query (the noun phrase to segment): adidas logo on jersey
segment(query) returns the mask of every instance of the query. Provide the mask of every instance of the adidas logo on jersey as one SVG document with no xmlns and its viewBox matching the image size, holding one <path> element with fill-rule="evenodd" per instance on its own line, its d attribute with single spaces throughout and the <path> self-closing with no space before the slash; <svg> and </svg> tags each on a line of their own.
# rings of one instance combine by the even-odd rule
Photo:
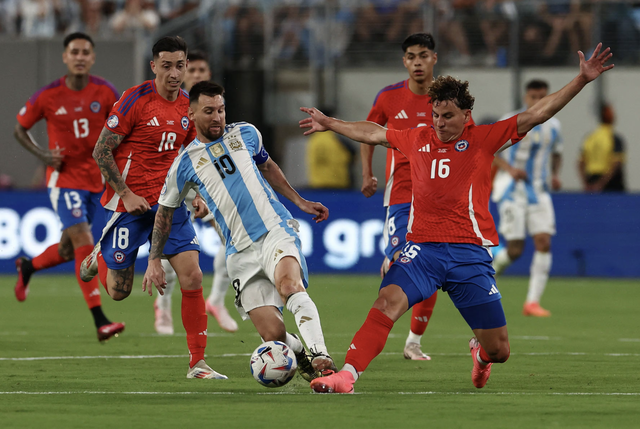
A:
<svg viewBox="0 0 640 429">
<path fill-rule="evenodd" d="M 430 153 L 430 144 L 428 144 L 424 146 L 417 151 L 421 152 L 425 152 Z"/>
<path fill-rule="evenodd" d="M 208 163 L 210 161 L 202 156 L 199 160 L 198 165 L 197 163 L 196 169 L 198 169 L 202 167 Z"/>
<path fill-rule="evenodd" d="M 160 126 L 160 125 L 156 117 L 155 116 L 145 125 L 150 126 Z"/>
<path fill-rule="evenodd" d="M 498 290 L 497 288 L 493 283 L 490 291 L 489 294 L 490 295 L 492 295 L 500 292 Z"/>
<path fill-rule="evenodd" d="M 66 108 L 65 110 L 64 106 L 61 106 L 55 113 L 55 115 L 66 115 L 67 113 Z"/>
<path fill-rule="evenodd" d="M 408 119 L 408 116 L 404 110 L 401 110 L 395 117 L 395 119 Z"/>
</svg>

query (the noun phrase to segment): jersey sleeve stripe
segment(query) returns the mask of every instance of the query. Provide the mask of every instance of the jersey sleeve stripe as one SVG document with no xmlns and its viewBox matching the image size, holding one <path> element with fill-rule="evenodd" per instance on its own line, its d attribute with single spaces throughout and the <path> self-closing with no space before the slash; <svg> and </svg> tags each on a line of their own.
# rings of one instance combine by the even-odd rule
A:
<svg viewBox="0 0 640 429">
<path fill-rule="evenodd" d="M 130 109 L 135 103 L 138 99 L 152 92 L 152 89 L 148 86 L 141 88 L 139 92 L 137 92 L 134 96 L 130 96 L 128 101 L 120 107 L 118 111 L 124 116 L 128 113 Z"/>
<path fill-rule="evenodd" d="M 61 86 L 62 82 L 62 78 L 56 80 L 45 86 L 41 88 L 29 98 L 28 102 L 32 105 L 34 105 L 37 99 L 41 94 L 47 90 L 55 88 Z"/>
<path fill-rule="evenodd" d="M 382 93 L 392 90 L 400 89 L 404 87 L 406 81 L 402 81 L 392 85 L 390 85 L 380 90 L 376 97 L 374 101 L 373 106 L 375 106 L 378 100 L 378 99 Z"/>
</svg>

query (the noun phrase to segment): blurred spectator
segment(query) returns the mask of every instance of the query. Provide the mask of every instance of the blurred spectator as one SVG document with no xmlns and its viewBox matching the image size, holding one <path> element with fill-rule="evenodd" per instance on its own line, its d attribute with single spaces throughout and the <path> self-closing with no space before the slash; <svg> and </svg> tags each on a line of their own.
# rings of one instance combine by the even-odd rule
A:
<svg viewBox="0 0 640 429">
<path fill-rule="evenodd" d="M 115 13 L 111 19 L 110 24 L 113 31 L 117 34 L 132 35 L 136 35 L 140 32 L 148 34 L 154 31 L 160 23 L 160 18 L 152 3 L 141 0 L 126 0 L 125 8 Z"/>
<path fill-rule="evenodd" d="M 83 31 L 93 37 L 106 37 L 111 34 L 111 32 L 105 11 L 107 5 L 101 0 L 88 0 L 83 2 L 83 10 L 84 24 Z"/>
<path fill-rule="evenodd" d="M 0 0 L 0 34 L 8 34 L 13 35 L 17 33 L 17 28 L 19 12 L 19 0 Z"/>
<path fill-rule="evenodd" d="M 311 188 L 326 189 L 347 189 L 351 188 L 353 181 L 353 169 L 355 158 L 355 150 L 345 138 L 331 131 L 321 133 L 314 133 L 308 139 L 306 158 L 309 185 Z M 330 113 L 329 109 L 324 110 Z"/>
<path fill-rule="evenodd" d="M 9 190 L 13 189 L 14 185 L 12 177 L 6 174 L 2 173 L 0 173 L 0 190 Z"/>
<path fill-rule="evenodd" d="M 276 36 L 272 47 L 273 51 L 272 53 L 278 60 L 286 60 L 307 59 L 309 56 L 309 31 L 308 27 L 309 17 L 309 8 L 296 5 L 289 5 L 282 8 L 276 21 L 280 21 L 276 31 Z"/>
<path fill-rule="evenodd" d="M 421 31 L 423 26 L 421 13 L 422 1 L 418 0 L 366 0 L 358 10 L 355 27 L 354 43 L 358 44 L 367 43 L 384 43 L 395 45 L 402 42 L 406 36 L 418 27 L 416 31 Z"/>
<path fill-rule="evenodd" d="M 263 47 L 264 41 L 264 25 L 262 12 L 256 5 L 246 2 L 240 7 L 236 9 L 235 22 L 235 26 L 233 34 L 233 57 L 237 60 L 237 64 L 242 68 L 247 68 L 255 66 L 261 59 L 264 51 Z"/>
<path fill-rule="evenodd" d="M 571 53 L 580 50 L 585 51 L 590 48 L 591 42 L 591 27 L 593 19 L 591 11 L 591 5 L 589 1 L 575 0 L 545 0 L 542 4 L 540 10 L 541 16 L 551 28 L 551 33 L 548 38 L 542 54 L 544 58 L 561 60 L 568 57 L 565 52 L 560 52 L 561 58 L 555 58 L 564 36 L 566 35 L 568 39 Z"/>
<path fill-rule="evenodd" d="M 162 24 L 168 21 L 176 18 L 198 7 L 200 2 L 197 0 L 157 0 L 158 10 Z"/>
<path fill-rule="evenodd" d="M 53 37 L 56 33 L 56 11 L 60 6 L 60 2 L 56 0 L 51 1 L 47 0 L 20 0 L 19 7 L 19 11 L 21 19 L 21 34 L 27 37 Z"/>
<path fill-rule="evenodd" d="M 614 132 L 615 113 L 611 104 L 605 104 L 600 107 L 601 125 L 585 139 L 578 166 L 584 189 L 589 192 L 616 191 L 620 192 L 625 191 L 624 169 L 625 153 L 624 143 L 621 137 Z"/>
</svg>

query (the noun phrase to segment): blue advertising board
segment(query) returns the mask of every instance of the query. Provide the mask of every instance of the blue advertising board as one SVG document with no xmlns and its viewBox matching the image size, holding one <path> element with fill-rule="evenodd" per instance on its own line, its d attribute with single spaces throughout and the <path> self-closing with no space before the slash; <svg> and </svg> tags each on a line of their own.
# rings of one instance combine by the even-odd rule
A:
<svg viewBox="0 0 640 429">
<path fill-rule="evenodd" d="M 596 195 L 561 193 L 553 196 L 556 212 L 558 235 L 554 237 L 552 246 L 553 260 L 551 275 L 566 276 L 624 277 L 640 278 L 640 224 L 636 214 L 640 212 L 640 195 Z M 283 202 L 299 222 L 302 247 L 311 273 L 378 273 L 382 259 L 382 234 L 385 212 L 382 206 L 382 193 L 368 199 L 356 191 L 302 191 L 301 195 L 310 200 L 321 202 L 331 210 L 328 221 L 316 224 L 310 215 L 304 213 L 287 200 Z M 14 260 L 21 255 L 34 257 L 59 240 L 60 233 L 58 221 L 52 209 L 46 192 L 0 192 L 0 273 L 15 273 Z M 219 242 L 216 232 L 209 226 L 197 222 L 196 228 L 202 248 L 201 265 L 204 272 L 211 272 Z M 524 256 L 507 270 L 506 274 L 527 275 L 533 250 L 532 242 L 528 241 Z M 136 266 L 138 271 L 146 269 L 147 249 L 141 249 Z M 47 272 L 73 272 L 74 264 L 66 263 Z M 95 237 L 100 235 L 104 220 L 99 215 L 93 227 Z M 492 207 L 495 220 L 497 211 Z"/>
</svg>

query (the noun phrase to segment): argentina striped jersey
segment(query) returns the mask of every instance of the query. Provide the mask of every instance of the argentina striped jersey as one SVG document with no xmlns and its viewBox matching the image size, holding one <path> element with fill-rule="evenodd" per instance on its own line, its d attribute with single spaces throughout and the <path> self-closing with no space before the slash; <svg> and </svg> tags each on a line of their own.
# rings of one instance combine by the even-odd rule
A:
<svg viewBox="0 0 640 429">
<path fill-rule="evenodd" d="M 251 124 L 243 122 L 226 125 L 224 134 L 218 140 L 208 143 L 200 142 L 197 138 L 183 151 L 176 158 L 168 173 L 159 201 L 161 205 L 174 208 L 178 207 L 190 189 L 196 188 L 208 206 L 220 228 L 226 243 L 226 255 L 236 253 L 246 248 L 270 230 L 293 218 L 278 198 L 257 167 L 268 160 L 268 155 L 264 148 L 260 132 Z"/>
</svg>

